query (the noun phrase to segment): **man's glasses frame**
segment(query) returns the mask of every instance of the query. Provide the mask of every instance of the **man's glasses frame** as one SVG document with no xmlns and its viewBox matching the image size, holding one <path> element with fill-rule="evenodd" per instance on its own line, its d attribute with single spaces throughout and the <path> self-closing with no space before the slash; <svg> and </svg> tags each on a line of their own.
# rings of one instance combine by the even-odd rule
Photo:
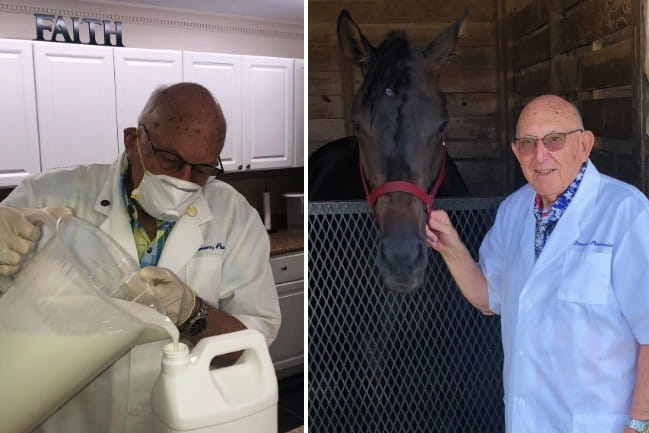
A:
<svg viewBox="0 0 649 433">
<path fill-rule="evenodd" d="M 536 143 L 540 140 L 548 151 L 553 152 L 561 150 L 565 145 L 567 135 L 577 132 L 583 132 L 583 129 L 579 128 L 568 132 L 556 132 L 550 133 L 541 138 L 531 137 L 518 137 L 514 139 L 514 144 L 518 147 L 520 154 L 532 154 L 536 149 Z"/>
<path fill-rule="evenodd" d="M 223 166 L 220 156 L 217 156 L 217 166 L 213 166 L 208 164 L 192 164 L 186 161 L 176 153 L 154 147 L 147 129 L 145 125 L 141 123 L 139 125 L 146 135 L 148 144 L 161 167 L 166 170 L 176 172 L 180 170 L 186 165 L 191 166 L 192 175 L 199 177 L 217 177 L 225 172 Z"/>
</svg>

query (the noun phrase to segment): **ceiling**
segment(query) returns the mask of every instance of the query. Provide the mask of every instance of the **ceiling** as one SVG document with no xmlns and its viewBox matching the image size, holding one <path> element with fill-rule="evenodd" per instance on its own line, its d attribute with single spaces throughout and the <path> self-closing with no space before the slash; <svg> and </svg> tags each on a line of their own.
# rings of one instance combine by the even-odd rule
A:
<svg viewBox="0 0 649 433">
<path fill-rule="evenodd" d="M 186 10 L 194 12 L 233 15 L 286 22 L 303 25 L 304 19 L 304 0 L 141 0 L 133 1 L 111 0 L 84 0 L 88 2 L 92 2 L 121 5 L 144 6 Z"/>
</svg>

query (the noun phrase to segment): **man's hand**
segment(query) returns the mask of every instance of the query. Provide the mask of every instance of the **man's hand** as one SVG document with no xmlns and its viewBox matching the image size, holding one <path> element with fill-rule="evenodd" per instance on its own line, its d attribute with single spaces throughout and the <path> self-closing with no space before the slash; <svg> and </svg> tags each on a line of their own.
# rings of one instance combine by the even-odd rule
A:
<svg viewBox="0 0 649 433">
<path fill-rule="evenodd" d="M 426 227 L 426 241 L 428 246 L 439 252 L 443 255 L 454 250 L 460 250 L 464 249 L 463 245 L 459 237 L 457 232 L 451 223 L 448 214 L 443 210 L 435 210 L 430 212 L 428 223 Z"/>
<path fill-rule="evenodd" d="M 152 290 L 162 301 L 167 311 L 168 317 L 179 327 L 191 316 L 196 304 L 196 296 L 193 290 L 182 282 L 175 274 L 166 268 L 158 267 L 146 267 L 137 272 L 139 276 L 145 283 L 148 283 Z"/>
<path fill-rule="evenodd" d="M 11 276 L 19 271 L 26 256 L 35 248 L 36 244 L 40 237 L 41 233 L 39 226 L 40 222 L 31 222 L 31 216 L 40 209 L 21 209 L 4 206 L 0 206 L 0 275 Z M 71 210 L 67 208 L 44 208 L 40 210 L 57 219 L 62 216 L 72 214 Z"/>
</svg>

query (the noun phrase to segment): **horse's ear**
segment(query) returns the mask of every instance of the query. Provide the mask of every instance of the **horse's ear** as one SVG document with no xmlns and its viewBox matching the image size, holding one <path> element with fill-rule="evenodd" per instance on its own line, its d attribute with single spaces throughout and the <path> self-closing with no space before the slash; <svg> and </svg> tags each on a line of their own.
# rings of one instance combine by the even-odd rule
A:
<svg viewBox="0 0 649 433">
<path fill-rule="evenodd" d="M 347 10 L 342 10 L 339 15 L 337 22 L 337 30 L 339 43 L 345 55 L 353 60 L 354 63 L 364 69 L 369 62 L 375 50 L 371 43 L 366 39 L 357 25 Z"/>
<path fill-rule="evenodd" d="M 468 7 L 467 7 L 457 21 L 442 32 L 428 45 L 424 51 L 424 55 L 431 60 L 437 63 L 443 63 L 449 55 L 453 52 L 464 21 L 468 14 Z"/>
</svg>

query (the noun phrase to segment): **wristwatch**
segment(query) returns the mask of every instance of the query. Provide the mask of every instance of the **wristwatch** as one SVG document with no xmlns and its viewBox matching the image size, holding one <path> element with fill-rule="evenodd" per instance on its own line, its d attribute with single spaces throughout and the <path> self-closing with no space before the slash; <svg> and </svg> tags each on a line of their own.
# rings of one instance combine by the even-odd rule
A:
<svg viewBox="0 0 649 433">
<path fill-rule="evenodd" d="M 196 315 L 189 319 L 185 323 L 180 330 L 182 336 L 187 337 L 194 337 L 202 333 L 207 328 L 208 310 L 208 304 L 197 297 L 197 301 L 201 303 L 198 311 Z"/>
<path fill-rule="evenodd" d="M 626 423 L 626 426 L 638 432 L 643 433 L 649 433 L 649 420 L 639 420 L 631 418 L 629 418 Z"/>
</svg>

